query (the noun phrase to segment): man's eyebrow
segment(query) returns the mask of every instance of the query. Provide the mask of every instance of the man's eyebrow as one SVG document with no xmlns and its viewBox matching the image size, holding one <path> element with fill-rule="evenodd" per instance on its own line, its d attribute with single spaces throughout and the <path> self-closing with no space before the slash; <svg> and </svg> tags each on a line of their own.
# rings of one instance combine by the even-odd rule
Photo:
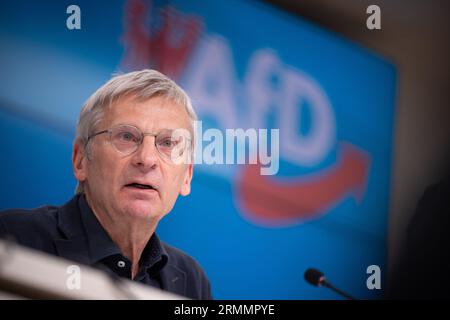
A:
<svg viewBox="0 0 450 320">
<path fill-rule="evenodd" d="M 139 126 L 138 126 L 135 124 L 131 123 L 127 123 L 123 122 L 115 123 L 114 122 L 110 124 L 108 128 L 110 129 L 114 127 L 126 125 L 127 126 L 132 126 L 138 128 L 140 130 Z"/>
</svg>

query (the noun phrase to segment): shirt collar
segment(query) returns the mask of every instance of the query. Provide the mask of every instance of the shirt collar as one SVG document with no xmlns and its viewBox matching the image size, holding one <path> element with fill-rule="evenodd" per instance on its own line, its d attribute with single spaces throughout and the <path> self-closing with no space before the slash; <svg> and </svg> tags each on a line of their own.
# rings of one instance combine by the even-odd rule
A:
<svg viewBox="0 0 450 320">
<path fill-rule="evenodd" d="M 109 235 L 101 225 L 93 212 L 87 203 L 84 193 L 79 198 L 79 206 L 81 214 L 81 218 L 85 234 L 87 240 L 91 263 L 91 264 L 95 264 L 108 257 L 119 254 L 122 255 L 120 248 L 114 243 Z M 168 256 L 167 252 L 155 232 L 148 242 L 141 256 L 141 266 L 145 268 L 150 273 L 157 273 L 168 263 Z"/>
</svg>

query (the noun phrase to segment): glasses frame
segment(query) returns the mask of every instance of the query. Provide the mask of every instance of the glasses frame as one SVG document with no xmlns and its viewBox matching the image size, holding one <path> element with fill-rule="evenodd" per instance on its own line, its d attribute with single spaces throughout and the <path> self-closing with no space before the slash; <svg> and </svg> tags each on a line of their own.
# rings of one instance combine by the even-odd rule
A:
<svg viewBox="0 0 450 320">
<path fill-rule="evenodd" d="M 125 124 L 117 124 L 108 129 L 99 131 L 88 136 L 85 145 L 86 148 L 90 140 L 96 136 L 106 133 L 108 133 L 108 140 L 115 150 L 124 156 L 128 156 L 136 152 L 142 144 L 144 140 L 145 136 L 151 136 L 155 138 L 154 141 L 155 148 L 157 149 L 159 154 L 160 154 L 161 158 L 166 159 L 172 163 L 173 163 L 170 156 L 168 156 L 161 151 L 160 150 L 157 144 L 157 138 L 161 133 L 164 129 L 158 133 L 149 133 L 143 132 L 137 127 L 133 125 Z M 124 152 L 119 150 L 112 141 L 112 134 L 115 128 L 119 127 L 130 127 L 134 129 L 140 133 L 140 139 L 136 146 L 135 150 L 128 152 Z M 185 137 L 187 141 L 187 146 L 184 152 L 188 151 L 192 146 L 192 139 Z"/>
</svg>

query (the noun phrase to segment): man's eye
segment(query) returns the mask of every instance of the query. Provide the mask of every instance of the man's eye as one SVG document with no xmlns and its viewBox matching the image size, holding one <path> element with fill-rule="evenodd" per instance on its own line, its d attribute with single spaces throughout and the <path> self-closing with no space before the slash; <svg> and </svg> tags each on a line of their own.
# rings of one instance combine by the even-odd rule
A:
<svg viewBox="0 0 450 320">
<path fill-rule="evenodd" d="M 122 141 L 129 142 L 133 141 L 134 143 L 136 140 L 136 138 L 132 133 L 128 132 L 123 132 L 119 134 L 119 139 Z"/>
<path fill-rule="evenodd" d="M 177 142 L 175 140 L 169 139 L 165 139 L 161 141 L 160 140 L 159 144 L 161 147 L 168 148 L 172 148 L 176 146 Z"/>
</svg>

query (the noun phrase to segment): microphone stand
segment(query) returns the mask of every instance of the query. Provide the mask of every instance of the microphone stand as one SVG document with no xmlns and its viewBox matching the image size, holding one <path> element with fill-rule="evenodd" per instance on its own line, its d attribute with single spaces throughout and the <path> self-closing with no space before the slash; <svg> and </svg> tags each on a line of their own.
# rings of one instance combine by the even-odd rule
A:
<svg viewBox="0 0 450 320">
<path fill-rule="evenodd" d="M 322 285 L 327 288 L 328 288 L 342 296 L 349 300 L 357 300 L 351 296 L 350 295 L 335 287 L 333 285 L 326 281 L 324 281 L 320 284 Z"/>
</svg>

